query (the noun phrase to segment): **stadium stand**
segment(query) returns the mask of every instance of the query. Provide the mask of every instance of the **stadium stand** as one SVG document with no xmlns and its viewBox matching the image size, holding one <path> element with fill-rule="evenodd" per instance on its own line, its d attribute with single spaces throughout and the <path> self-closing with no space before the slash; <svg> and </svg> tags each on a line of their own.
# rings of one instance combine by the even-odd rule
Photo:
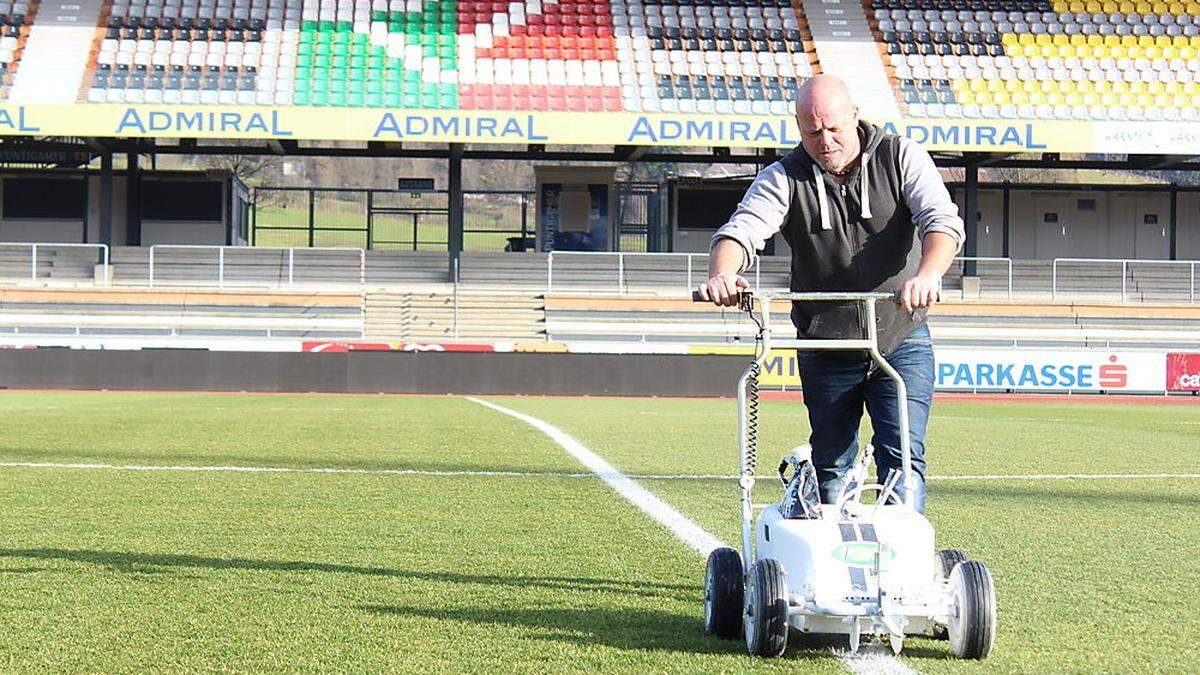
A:
<svg viewBox="0 0 1200 675">
<path fill-rule="evenodd" d="M 82 336 L 248 338 L 358 338 L 362 337 L 363 311 L 359 294 L 291 294 L 276 292 L 271 294 L 161 291 L 81 291 L 0 289 L 0 336 Z"/>
<path fill-rule="evenodd" d="M 943 117 L 1105 120 L 1196 120 L 1200 99 L 1200 59 L 1200 6 L 1195 3 L 1023 0 L 1008 2 L 973 0 L 962 2 L 931 2 L 927 0 L 873 0 L 870 4 L 880 40 L 898 84 L 897 95 L 911 116 Z"/>
<path fill-rule="evenodd" d="M 1094 305 L 999 304 L 950 302 L 936 306 L 930 316 L 930 327 L 940 346 L 1079 347 L 1111 348 L 1128 347 L 1200 348 L 1200 308 L 1146 307 L 1131 308 Z M 742 312 L 697 306 L 686 299 L 605 298 L 583 295 L 556 294 L 545 297 L 545 327 L 548 340 L 586 340 L 752 344 L 756 327 Z M 772 321 L 777 329 L 791 330 L 786 304 L 772 312 Z"/>
<path fill-rule="evenodd" d="M 391 341 L 416 339 L 441 341 L 486 340 L 546 340 L 544 301 L 540 294 L 513 294 L 501 292 L 452 294 L 443 292 L 424 291 L 405 293 L 371 293 L 366 296 L 365 338 Z"/>
<path fill-rule="evenodd" d="M 0 2 L 0 100 L 7 100 L 14 79 L 22 58 L 31 25 L 36 14 L 39 2 L 35 0 L 29 2 L 4 0 Z"/>
<path fill-rule="evenodd" d="M 102 17 L 103 33 L 97 42 L 85 100 L 95 102 L 352 106 L 448 109 L 711 112 L 786 115 L 798 84 L 817 70 L 803 20 L 786 0 L 763 2 L 610 2 L 606 0 L 499 2 L 392 0 L 113 0 Z"/>
</svg>

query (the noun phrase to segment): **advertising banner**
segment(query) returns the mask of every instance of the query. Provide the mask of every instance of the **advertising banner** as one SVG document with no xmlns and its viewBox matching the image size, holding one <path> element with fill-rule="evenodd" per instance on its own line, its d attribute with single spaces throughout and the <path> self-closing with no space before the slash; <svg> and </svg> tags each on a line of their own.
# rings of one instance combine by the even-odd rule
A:
<svg viewBox="0 0 1200 675">
<path fill-rule="evenodd" d="M 1166 386 L 1166 354 L 1159 352 L 1061 350 L 936 349 L 936 389 L 942 390 L 1082 391 L 1118 393 L 1125 392 L 1163 392 Z"/>
<path fill-rule="evenodd" d="M 389 343 L 380 343 L 328 341 L 304 341 L 301 346 L 301 351 L 308 352 L 341 353 L 355 351 L 392 351 L 415 352 L 491 352 L 496 350 L 492 344 L 428 343 L 405 343 L 401 342 Z"/>
<path fill-rule="evenodd" d="M 1169 353 L 1167 357 L 1167 386 L 1170 391 L 1200 391 L 1200 353 Z"/>
<path fill-rule="evenodd" d="M 446 109 L 442 110 L 295 106 L 291 107 L 235 105 L 217 106 L 149 104 L 90 104 L 47 105 L 10 103 L 0 104 L 0 135 L 139 138 L 144 137 L 515 144 L 606 145 L 789 148 L 800 143 L 796 123 L 791 116 L 776 116 L 614 112 L 543 112 Z M 910 138 L 931 150 L 1022 152 L 1158 152 L 1165 148 L 1176 154 L 1200 153 L 1200 136 L 1192 125 L 1168 123 L 1120 123 L 1033 120 L 871 119 L 889 131 Z"/>
</svg>

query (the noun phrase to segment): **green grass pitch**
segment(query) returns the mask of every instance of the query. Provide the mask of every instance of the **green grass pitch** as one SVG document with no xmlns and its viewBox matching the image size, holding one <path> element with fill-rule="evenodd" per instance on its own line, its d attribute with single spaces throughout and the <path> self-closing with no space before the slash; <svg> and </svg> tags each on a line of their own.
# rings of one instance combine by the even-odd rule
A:
<svg viewBox="0 0 1200 675">
<path fill-rule="evenodd" d="M 355 396 L 8 392 L 0 401 L 0 669 L 23 671 L 405 671 L 848 672 L 829 647 L 793 644 L 784 658 L 770 663 L 745 656 L 740 643 L 706 638 L 701 627 L 703 559 L 608 487 L 537 429 L 464 399 Z M 991 658 L 981 664 L 953 661 L 944 642 L 910 638 L 900 661 L 918 672 L 1194 672 L 1200 662 L 1198 489 L 1196 478 L 1062 479 L 960 479 L 931 480 L 929 512 L 942 546 L 960 547 L 990 565 L 1001 605 L 998 639 Z M 1073 473 L 1200 474 L 1200 406 L 946 401 L 935 404 L 928 453 L 931 477 Z M 734 473 L 736 405 L 729 400 L 498 398 L 488 399 L 555 424 L 621 470 L 633 474 Z M 739 537 L 734 481 L 643 477 L 640 484 L 726 542 Z M 808 434 L 802 405 L 791 401 L 765 401 L 760 464 L 764 469 Z M 116 470 L 15 465 L 24 464 L 358 469 L 365 473 Z M 433 472 L 500 471 L 516 475 L 434 475 L 379 472 L 397 470 Z M 777 499 L 777 485 L 764 479 L 757 501 Z"/>
</svg>

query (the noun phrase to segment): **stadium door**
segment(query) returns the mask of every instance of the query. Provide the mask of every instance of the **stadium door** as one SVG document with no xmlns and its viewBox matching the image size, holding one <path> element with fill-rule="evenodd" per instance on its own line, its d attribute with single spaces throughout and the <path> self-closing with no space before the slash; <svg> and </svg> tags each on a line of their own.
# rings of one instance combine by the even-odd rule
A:
<svg viewBox="0 0 1200 675">
<path fill-rule="evenodd" d="M 1035 258 L 1045 260 L 1069 256 L 1069 229 L 1070 225 L 1067 221 L 1066 200 L 1063 195 L 1055 194 L 1035 196 L 1035 212 L 1037 219 L 1037 225 L 1035 245 Z"/>
<path fill-rule="evenodd" d="M 1003 191 L 980 191 L 978 208 L 979 214 L 976 230 L 976 255 L 983 257 L 998 257 L 1004 255 L 1004 220 Z"/>
<path fill-rule="evenodd" d="M 1146 194 L 1137 196 L 1137 208 L 1134 221 L 1135 235 L 1133 257 L 1140 259 L 1168 259 L 1170 254 L 1169 225 L 1169 197 L 1164 194 Z"/>
</svg>

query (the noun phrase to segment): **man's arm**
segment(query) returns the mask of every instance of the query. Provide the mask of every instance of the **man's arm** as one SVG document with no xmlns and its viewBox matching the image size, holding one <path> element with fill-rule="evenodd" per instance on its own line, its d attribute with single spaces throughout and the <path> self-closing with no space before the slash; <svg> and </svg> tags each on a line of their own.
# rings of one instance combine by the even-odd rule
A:
<svg viewBox="0 0 1200 675">
<path fill-rule="evenodd" d="M 698 294 L 705 300 L 721 306 L 733 306 L 737 304 L 738 289 L 748 288 L 749 284 L 739 273 L 752 266 L 756 252 L 762 250 L 766 242 L 780 230 L 790 207 L 790 185 L 782 163 L 776 162 L 759 173 L 728 222 L 715 233 L 710 243 L 709 278 L 698 287 Z"/>
<path fill-rule="evenodd" d="M 937 169 L 928 153 L 917 143 L 905 139 L 901 141 L 900 158 L 904 198 L 911 212 L 922 243 L 922 256 L 916 277 L 906 281 L 901 290 L 901 304 L 906 311 L 927 307 L 938 301 L 942 277 L 951 265 L 965 238 L 965 227 Z"/>
</svg>

